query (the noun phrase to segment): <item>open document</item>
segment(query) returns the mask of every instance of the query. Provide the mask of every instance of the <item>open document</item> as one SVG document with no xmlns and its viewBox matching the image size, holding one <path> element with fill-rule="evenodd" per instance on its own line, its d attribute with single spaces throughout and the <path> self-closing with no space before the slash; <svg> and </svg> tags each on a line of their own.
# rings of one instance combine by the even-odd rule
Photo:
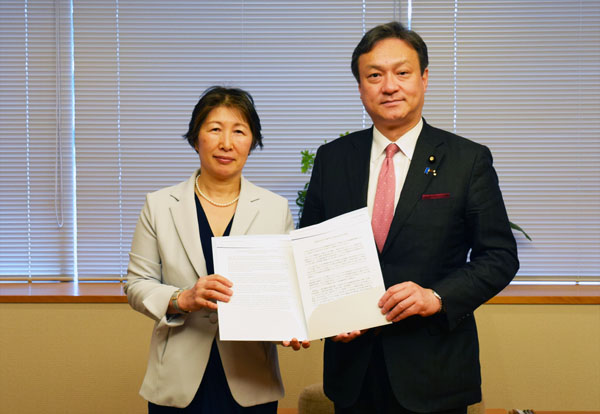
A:
<svg viewBox="0 0 600 414">
<path fill-rule="evenodd" d="M 292 339 L 311 340 L 333 336 L 342 333 L 379 326 L 389 323 L 382 314 L 377 304 L 385 290 L 367 209 L 363 208 L 337 217 L 316 225 L 292 231 L 289 235 L 233 236 L 212 238 L 215 271 L 233 282 L 233 295 L 229 303 L 218 302 L 220 340 L 256 340 L 279 341 Z"/>
</svg>

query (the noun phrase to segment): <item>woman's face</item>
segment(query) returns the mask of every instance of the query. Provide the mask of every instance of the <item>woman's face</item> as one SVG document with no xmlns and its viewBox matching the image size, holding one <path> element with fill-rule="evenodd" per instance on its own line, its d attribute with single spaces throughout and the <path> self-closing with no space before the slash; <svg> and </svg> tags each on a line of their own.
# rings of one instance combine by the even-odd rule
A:
<svg viewBox="0 0 600 414">
<path fill-rule="evenodd" d="M 207 174 L 214 178 L 221 180 L 235 179 L 240 177 L 252 145 L 252 133 L 249 125 L 239 110 L 235 108 L 221 106 L 212 110 L 207 116 L 200 128 L 196 146 L 200 159 L 202 171 L 202 175 Z"/>
</svg>

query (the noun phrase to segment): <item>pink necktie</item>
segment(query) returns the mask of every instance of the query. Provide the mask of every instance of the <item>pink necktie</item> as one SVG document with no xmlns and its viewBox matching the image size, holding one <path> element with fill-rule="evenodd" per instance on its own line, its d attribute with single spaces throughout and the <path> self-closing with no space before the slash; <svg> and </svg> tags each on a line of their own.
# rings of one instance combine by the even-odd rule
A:
<svg viewBox="0 0 600 414">
<path fill-rule="evenodd" d="M 394 205 L 396 181 L 395 176 L 394 166 L 392 158 L 395 153 L 399 151 L 399 147 L 392 143 L 387 146 L 385 150 L 386 156 L 381 168 L 378 179 L 372 216 L 372 226 L 377 247 L 381 253 L 388 234 L 394 213 Z"/>
</svg>

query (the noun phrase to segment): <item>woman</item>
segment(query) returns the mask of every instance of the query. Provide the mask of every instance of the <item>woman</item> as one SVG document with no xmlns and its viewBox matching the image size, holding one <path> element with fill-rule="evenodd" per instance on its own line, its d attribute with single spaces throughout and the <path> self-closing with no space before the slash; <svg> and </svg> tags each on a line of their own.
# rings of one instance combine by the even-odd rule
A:
<svg viewBox="0 0 600 414">
<path fill-rule="evenodd" d="M 183 412 L 204 413 L 276 413 L 277 401 L 283 394 L 275 345 L 265 342 L 221 342 L 218 338 L 217 301 L 227 302 L 235 289 L 224 276 L 214 274 L 211 244 L 211 236 L 287 233 L 293 228 L 292 217 L 286 199 L 254 185 L 242 177 L 242 170 L 251 150 L 262 145 L 260 121 L 250 95 L 239 89 L 211 87 L 202 96 L 194 109 L 188 131 L 184 136 L 199 155 L 201 167 L 185 182 L 148 194 L 137 224 L 132 243 L 126 289 L 128 300 L 133 308 L 155 320 L 146 375 L 140 393 L 149 403 L 149 413 Z M 290 343 L 295 350 L 309 345 L 294 340 Z"/>
</svg>

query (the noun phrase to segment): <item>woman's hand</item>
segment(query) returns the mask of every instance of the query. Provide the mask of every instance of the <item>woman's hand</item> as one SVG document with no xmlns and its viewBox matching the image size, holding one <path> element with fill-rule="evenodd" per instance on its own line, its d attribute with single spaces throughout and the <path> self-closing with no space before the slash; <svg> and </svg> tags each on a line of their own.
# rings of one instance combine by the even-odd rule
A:
<svg viewBox="0 0 600 414">
<path fill-rule="evenodd" d="M 230 288 L 233 286 L 232 282 L 220 275 L 216 274 L 201 277 L 192 288 L 185 290 L 179 295 L 178 302 L 179 308 L 185 311 L 195 311 L 203 309 L 208 309 L 217 310 L 217 305 L 216 301 L 229 302 L 233 292 Z"/>
<path fill-rule="evenodd" d="M 282 341 L 282 345 L 285 347 L 291 347 L 294 351 L 298 351 L 302 348 L 309 348 L 310 346 L 310 341 L 299 341 L 298 339 L 294 338 L 290 341 Z"/>
</svg>

